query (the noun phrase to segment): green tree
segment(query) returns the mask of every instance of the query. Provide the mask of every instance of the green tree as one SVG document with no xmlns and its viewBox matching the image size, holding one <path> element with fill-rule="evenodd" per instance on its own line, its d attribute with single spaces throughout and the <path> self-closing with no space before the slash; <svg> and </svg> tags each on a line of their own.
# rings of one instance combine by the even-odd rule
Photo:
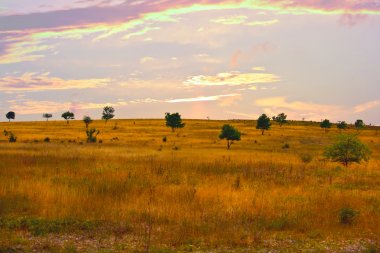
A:
<svg viewBox="0 0 380 253">
<path fill-rule="evenodd" d="M 51 119 L 53 115 L 49 113 L 45 113 L 42 115 L 44 119 L 45 118 L 46 118 L 47 122 L 50 117 Z"/>
<path fill-rule="evenodd" d="M 324 156 L 329 159 L 335 162 L 341 162 L 344 166 L 348 167 L 351 162 L 360 163 L 362 160 L 367 161 L 369 160 L 371 153 L 368 147 L 364 144 L 358 139 L 357 135 L 348 134 L 346 135 L 342 135 L 338 136 L 335 142 L 330 146 L 325 149 Z"/>
<path fill-rule="evenodd" d="M 10 121 L 15 119 L 15 112 L 11 111 L 9 111 L 6 115 L 6 117 L 9 121 L 10 123 Z"/>
<path fill-rule="evenodd" d="M 274 121 L 278 123 L 280 126 L 281 128 L 282 126 L 282 125 L 287 123 L 287 115 L 283 113 L 278 114 L 277 116 L 273 117 Z"/>
<path fill-rule="evenodd" d="M 262 131 L 262 135 L 264 135 L 264 131 L 267 130 L 269 130 L 271 125 L 270 120 L 270 119 L 266 114 L 262 114 L 258 119 L 257 122 L 256 129 L 260 129 Z"/>
<path fill-rule="evenodd" d="M 67 124 L 69 124 L 69 120 L 71 120 L 75 119 L 74 114 L 73 112 L 68 111 L 63 113 L 62 113 L 61 117 L 65 119 L 67 122 Z"/>
<path fill-rule="evenodd" d="M 105 106 L 103 109 L 102 115 L 102 119 L 105 120 L 106 124 L 110 119 L 114 118 L 115 114 L 114 116 L 115 109 L 114 108 L 109 106 Z"/>
<path fill-rule="evenodd" d="M 91 124 L 93 120 L 92 120 L 90 116 L 84 116 L 83 119 L 84 124 L 85 122 L 86 128 L 87 130 L 90 123 Z"/>
<path fill-rule="evenodd" d="M 328 119 L 323 120 L 320 124 L 320 127 L 324 129 L 325 131 L 326 133 L 327 131 L 327 129 L 331 128 L 331 124 L 332 125 Z"/>
<path fill-rule="evenodd" d="M 183 128 L 185 125 L 185 123 L 182 123 L 181 115 L 177 112 L 172 114 L 168 113 L 165 114 L 166 126 L 171 128 L 173 133 L 176 128 Z"/>
<path fill-rule="evenodd" d="M 231 149 L 230 148 L 233 143 L 233 141 L 239 141 L 241 137 L 241 133 L 236 129 L 232 126 L 228 124 L 224 124 L 226 125 L 223 125 L 221 132 L 219 136 L 220 139 L 226 139 L 227 141 L 227 149 Z"/>
<path fill-rule="evenodd" d="M 355 128 L 358 130 L 363 129 L 365 126 L 364 121 L 360 119 L 359 119 L 357 120 L 356 120 L 355 124 Z"/>
<path fill-rule="evenodd" d="M 87 141 L 89 143 L 95 143 L 97 141 L 97 137 L 100 132 L 101 131 L 94 129 L 96 128 L 86 129 Z"/>
<path fill-rule="evenodd" d="M 343 130 L 347 129 L 348 126 L 346 122 L 344 121 L 340 121 L 337 123 L 337 127 L 339 130 Z"/>
</svg>

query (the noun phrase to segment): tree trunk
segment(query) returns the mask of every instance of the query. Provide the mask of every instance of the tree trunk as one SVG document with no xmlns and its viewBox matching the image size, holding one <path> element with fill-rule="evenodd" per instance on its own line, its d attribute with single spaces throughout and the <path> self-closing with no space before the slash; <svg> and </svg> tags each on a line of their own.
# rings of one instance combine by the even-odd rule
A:
<svg viewBox="0 0 380 253">
<path fill-rule="evenodd" d="M 227 149 L 229 150 L 230 149 L 230 145 L 231 145 L 229 140 L 227 140 Z"/>
<path fill-rule="evenodd" d="M 262 135 L 264 135 L 264 130 L 262 130 Z"/>
<path fill-rule="evenodd" d="M 172 132 L 174 132 L 174 127 L 172 127 Z"/>
</svg>

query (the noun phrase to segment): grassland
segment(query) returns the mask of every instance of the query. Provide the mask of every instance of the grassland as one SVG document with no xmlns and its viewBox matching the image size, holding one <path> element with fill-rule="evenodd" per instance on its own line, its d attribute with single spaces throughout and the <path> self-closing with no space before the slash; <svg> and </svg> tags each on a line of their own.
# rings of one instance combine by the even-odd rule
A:
<svg viewBox="0 0 380 253">
<path fill-rule="evenodd" d="M 73 121 L 68 125 L 63 121 L 39 122 L 0 123 L 0 128 L 12 131 L 18 138 L 16 143 L 8 143 L 5 137 L 1 137 L 0 148 L 0 252 L 32 251 L 37 252 L 173 252 L 181 251 L 250 252 L 377 252 L 380 242 L 380 137 L 376 128 L 360 131 L 360 139 L 372 149 L 372 158 L 368 163 L 356 164 L 346 168 L 339 164 L 326 161 L 323 157 L 323 150 L 340 131 L 333 129 L 326 133 L 316 124 L 297 122 L 281 127 L 275 125 L 263 137 L 253 121 L 228 121 L 242 132 L 242 140 L 233 144 L 231 150 L 226 150 L 226 142 L 218 139 L 220 128 L 226 121 L 185 120 L 186 127 L 172 134 L 162 120 L 113 120 L 107 123 L 96 121 L 90 125 L 102 131 L 98 137 L 103 143 L 89 144 L 85 142 L 85 128 L 83 122 Z M 343 208 L 351 208 L 359 212 L 352 224 L 344 225 L 339 222 L 339 211 Z M 48 136 L 51 142 L 43 141 Z M 168 141 L 163 142 L 164 135 Z"/>
</svg>

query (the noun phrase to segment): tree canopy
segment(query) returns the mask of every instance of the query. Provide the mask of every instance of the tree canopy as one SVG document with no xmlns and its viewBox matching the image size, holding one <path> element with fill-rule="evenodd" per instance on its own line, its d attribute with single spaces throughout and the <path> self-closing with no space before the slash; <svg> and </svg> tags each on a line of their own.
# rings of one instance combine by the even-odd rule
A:
<svg viewBox="0 0 380 253">
<path fill-rule="evenodd" d="M 87 129 L 90 123 L 91 124 L 93 120 L 92 120 L 90 116 L 84 116 L 83 119 L 84 124 L 85 123 Z"/>
<path fill-rule="evenodd" d="M 223 125 L 221 132 L 219 136 L 220 139 L 226 139 L 227 141 L 227 149 L 230 149 L 230 147 L 233 143 L 233 141 L 239 141 L 241 137 L 241 133 L 236 129 L 232 126 L 228 124 L 224 124 L 226 125 Z"/>
<path fill-rule="evenodd" d="M 61 117 L 65 119 L 67 122 L 67 124 L 69 124 L 69 120 L 71 120 L 75 119 L 75 116 L 73 112 L 68 111 L 63 113 L 62 113 Z"/>
<path fill-rule="evenodd" d="M 364 121 L 360 119 L 356 120 L 355 124 L 355 128 L 359 130 L 360 129 L 364 128 L 365 126 Z"/>
<path fill-rule="evenodd" d="M 171 128 L 173 133 L 176 128 L 183 128 L 185 125 L 185 123 L 182 123 L 181 115 L 177 112 L 172 114 L 168 113 L 165 114 L 166 126 Z"/>
<path fill-rule="evenodd" d="M 281 128 L 282 126 L 282 125 L 287 123 L 287 115 L 285 113 L 282 113 L 278 114 L 278 115 L 274 117 L 274 121 L 278 123 L 280 126 Z"/>
<path fill-rule="evenodd" d="M 320 127 L 324 129 L 325 131 L 326 133 L 327 131 L 327 129 L 331 128 L 331 124 L 332 125 L 328 119 L 323 120 L 320 124 Z"/>
<path fill-rule="evenodd" d="M 339 162 L 343 164 L 346 168 L 351 162 L 360 163 L 362 160 L 367 161 L 370 159 L 371 152 L 368 147 L 364 144 L 358 139 L 357 135 L 348 134 L 346 135 L 342 135 L 338 136 L 335 142 L 330 146 L 326 148 L 324 153 L 325 157 L 335 162 Z"/>
<path fill-rule="evenodd" d="M 264 135 L 264 131 L 267 130 L 269 130 L 271 125 L 270 120 L 270 119 L 266 114 L 262 114 L 258 119 L 257 122 L 256 129 L 260 129 L 262 131 L 262 135 Z"/>
<path fill-rule="evenodd" d="M 11 111 L 9 111 L 6 115 L 6 117 L 9 121 L 10 123 L 10 120 L 14 120 L 15 118 L 15 112 Z"/>
<path fill-rule="evenodd" d="M 53 115 L 49 113 L 45 113 L 42 115 L 44 119 L 45 118 L 46 118 L 47 122 L 50 117 L 51 119 Z"/>
<path fill-rule="evenodd" d="M 337 128 L 341 130 L 343 130 L 347 129 L 348 126 L 346 122 L 344 121 L 339 121 L 337 125 Z"/>
<path fill-rule="evenodd" d="M 105 106 L 103 109 L 102 115 L 102 119 L 105 120 L 106 124 L 110 119 L 114 118 L 115 114 L 114 116 L 115 109 L 113 107 L 109 106 Z"/>
</svg>

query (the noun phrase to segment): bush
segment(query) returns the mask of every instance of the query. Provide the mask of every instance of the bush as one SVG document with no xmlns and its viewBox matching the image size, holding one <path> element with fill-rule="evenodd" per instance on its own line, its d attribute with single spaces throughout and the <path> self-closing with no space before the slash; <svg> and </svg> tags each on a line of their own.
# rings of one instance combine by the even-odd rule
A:
<svg viewBox="0 0 380 253">
<path fill-rule="evenodd" d="M 285 143 L 282 147 L 282 149 L 289 149 L 290 147 L 291 146 L 287 143 Z"/>
<path fill-rule="evenodd" d="M 8 137 L 8 141 L 11 143 L 13 143 L 17 141 L 17 137 L 10 131 L 5 130 L 3 131 L 5 136 Z"/>
<path fill-rule="evenodd" d="M 88 143 L 96 143 L 97 141 L 97 136 L 100 132 L 101 131 L 94 129 L 96 128 L 94 128 L 86 130 L 87 140 Z"/>
<path fill-rule="evenodd" d="M 300 154 L 299 156 L 302 162 L 305 163 L 310 163 L 313 159 L 312 155 L 308 154 Z"/>
<path fill-rule="evenodd" d="M 341 208 L 339 212 L 339 217 L 340 223 L 344 225 L 348 225 L 352 224 L 355 219 L 359 213 L 359 212 L 351 208 Z"/>
<path fill-rule="evenodd" d="M 43 141 L 47 143 L 50 142 L 50 138 L 48 137 L 46 137 Z"/>
<path fill-rule="evenodd" d="M 162 139 L 163 142 L 167 142 L 167 137 L 165 135 Z"/>
</svg>

